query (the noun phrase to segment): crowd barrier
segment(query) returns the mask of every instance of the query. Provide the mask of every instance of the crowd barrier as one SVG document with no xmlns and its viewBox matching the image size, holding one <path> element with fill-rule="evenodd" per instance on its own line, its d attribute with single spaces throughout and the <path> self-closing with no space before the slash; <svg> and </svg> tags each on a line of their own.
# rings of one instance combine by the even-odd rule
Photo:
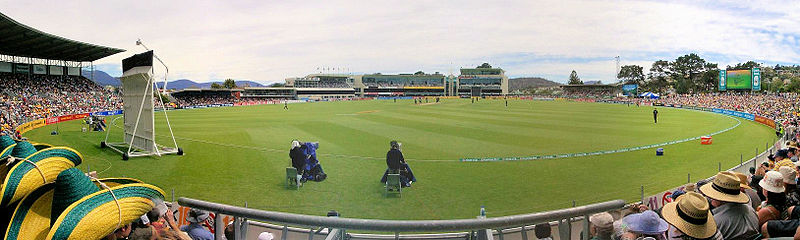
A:
<svg viewBox="0 0 800 240">
<path fill-rule="evenodd" d="M 123 110 L 112 110 L 110 111 L 105 111 L 86 113 L 65 115 L 63 116 L 58 116 L 39 119 L 19 125 L 16 129 L 21 135 L 31 130 L 57 123 L 75 120 L 81 120 L 89 116 L 106 116 L 121 115 Z"/>
</svg>

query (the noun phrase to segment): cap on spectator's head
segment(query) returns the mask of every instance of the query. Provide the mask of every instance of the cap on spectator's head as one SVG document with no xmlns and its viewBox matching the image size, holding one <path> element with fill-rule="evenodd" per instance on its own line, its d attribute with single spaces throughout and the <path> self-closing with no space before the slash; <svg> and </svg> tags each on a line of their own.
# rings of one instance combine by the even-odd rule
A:
<svg viewBox="0 0 800 240">
<path fill-rule="evenodd" d="M 778 171 L 782 174 L 783 178 L 783 182 L 786 184 L 797 184 L 796 177 L 797 179 L 797 173 L 795 169 L 794 171 L 794 168 L 787 166 L 781 166 Z"/>
<path fill-rule="evenodd" d="M 768 171 L 763 179 L 759 182 L 759 186 L 764 189 L 770 192 L 777 193 L 783 193 L 785 190 L 785 188 L 783 180 L 783 176 L 780 172 L 776 171 Z"/>
<path fill-rule="evenodd" d="M 775 158 L 779 158 L 783 159 L 788 158 L 788 149 L 780 149 L 782 150 L 778 150 L 775 155 Z"/>
<path fill-rule="evenodd" d="M 589 220 L 591 224 L 595 226 L 596 228 L 606 230 L 613 229 L 613 222 L 614 220 L 612 216 L 607 212 L 602 212 L 590 216 Z"/>
<path fill-rule="evenodd" d="M 651 210 L 648 210 L 641 213 L 628 215 L 621 220 L 627 226 L 629 231 L 636 233 L 648 235 L 659 235 L 667 231 L 669 227 L 668 223 L 659 217 L 658 214 Z"/>
<path fill-rule="evenodd" d="M 673 201 L 677 199 L 680 196 L 686 193 L 684 190 L 679 189 L 675 191 L 670 195 L 670 197 Z"/>
<path fill-rule="evenodd" d="M 274 239 L 274 237 L 272 233 L 268 232 L 263 232 L 259 234 L 257 239 L 260 240 L 270 240 Z"/>
</svg>

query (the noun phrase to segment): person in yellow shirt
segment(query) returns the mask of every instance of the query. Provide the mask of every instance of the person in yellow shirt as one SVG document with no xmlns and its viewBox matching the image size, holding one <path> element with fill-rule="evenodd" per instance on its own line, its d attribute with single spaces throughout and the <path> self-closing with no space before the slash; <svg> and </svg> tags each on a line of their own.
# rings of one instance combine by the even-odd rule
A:
<svg viewBox="0 0 800 240">
<path fill-rule="evenodd" d="M 774 157 L 776 162 L 773 167 L 772 171 L 778 171 L 778 169 L 782 166 L 787 166 L 793 168 L 795 167 L 795 165 L 788 156 L 788 152 L 790 152 L 786 149 L 782 149 L 777 151 Z"/>
</svg>

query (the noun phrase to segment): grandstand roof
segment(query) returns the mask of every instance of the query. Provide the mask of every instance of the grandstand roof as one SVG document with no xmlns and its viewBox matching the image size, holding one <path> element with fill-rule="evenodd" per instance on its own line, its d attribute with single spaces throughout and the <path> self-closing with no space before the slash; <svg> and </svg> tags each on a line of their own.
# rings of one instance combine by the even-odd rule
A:
<svg viewBox="0 0 800 240">
<path fill-rule="evenodd" d="M 72 61 L 77 62 L 90 62 L 121 52 L 125 50 L 86 43 L 68 39 L 43 32 L 20 23 L 1 13 L 0 14 L 0 54 L 23 57 L 29 57 L 42 59 Z"/>
</svg>

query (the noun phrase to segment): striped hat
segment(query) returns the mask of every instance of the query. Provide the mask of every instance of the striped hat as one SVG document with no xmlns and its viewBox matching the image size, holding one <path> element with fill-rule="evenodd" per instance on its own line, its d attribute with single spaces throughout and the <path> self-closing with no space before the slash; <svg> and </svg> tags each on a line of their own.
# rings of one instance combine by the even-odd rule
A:
<svg viewBox="0 0 800 240">
<path fill-rule="evenodd" d="M 129 178 L 97 179 L 91 179 L 76 168 L 70 168 L 60 173 L 55 182 L 44 185 L 35 190 L 21 201 L 14 212 L 9 227 L 6 231 L 6 239 L 100 239 L 112 233 L 117 229 L 134 221 L 152 209 L 154 204 L 152 199 L 163 199 L 165 194 L 162 190 L 157 187 Z"/>
<path fill-rule="evenodd" d="M 4 159 L 10 155 L 11 151 L 16 144 L 16 143 L 12 138 L 7 135 L 0 135 L 0 159 Z"/>
<path fill-rule="evenodd" d="M 19 159 L 5 171 L 0 167 L 0 176 L 4 180 L 0 186 L 0 207 L 7 207 L 18 201 L 38 187 L 55 180 L 59 173 L 66 169 L 79 165 L 83 159 L 82 155 L 78 152 L 70 148 L 64 147 L 52 147 L 28 155 L 27 157 Z M 22 157 L 29 151 L 27 145 L 33 150 L 33 145 L 26 142 L 19 142 L 15 148 L 15 152 L 18 147 L 22 146 L 20 152 Z M 0 166 L 7 166 L 6 164 L 1 164 Z"/>
</svg>

